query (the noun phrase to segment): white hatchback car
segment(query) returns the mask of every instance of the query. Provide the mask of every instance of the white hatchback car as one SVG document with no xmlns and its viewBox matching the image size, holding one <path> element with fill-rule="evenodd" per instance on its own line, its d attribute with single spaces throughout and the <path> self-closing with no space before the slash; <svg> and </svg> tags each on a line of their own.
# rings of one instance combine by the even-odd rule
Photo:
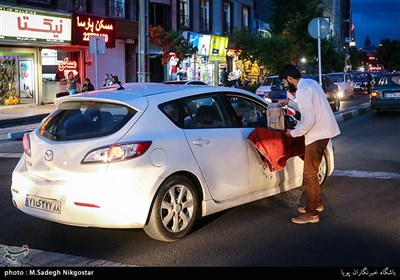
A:
<svg viewBox="0 0 400 280">
<path fill-rule="evenodd" d="M 271 86 L 275 86 L 275 85 L 279 84 L 280 80 L 278 75 L 272 75 L 265 78 L 260 85 L 256 90 L 255 93 L 260 96 L 263 97 L 269 93 L 271 92 Z"/>
<path fill-rule="evenodd" d="M 330 73 L 325 75 L 332 80 L 339 88 L 339 96 L 341 100 L 349 99 L 354 97 L 354 89 L 355 85 L 353 77 L 351 73 L 347 72 L 336 72 L 334 73 Z"/>
<path fill-rule="evenodd" d="M 265 163 L 249 137 L 257 125 L 265 128 L 267 103 L 261 98 L 245 90 L 224 87 L 181 85 L 177 86 L 152 83 L 128 84 L 124 89 L 112 88 L 58 98 L 54 100 L 56 108 L 34 131 L 25 134 L 23 141 L 24 153 L 13 171 L 11 191 L 14 205 L 23 212 L 42 219 L 73 226 L 108 228 L 142 228 L 153 239 L 171 242 L 184 237 L 191 232 L 197 219 L 208 215 L 302 186 L 303 160 L 298 156 L 290 156 L 281 169 L 271 170 Z M 334 169 L 333 145 L 329 142 L 319 171 L 319 179 L 322 185 Z M 200 112 L 211 112 L 213 120 L 200 124 Z"/>
</svg>

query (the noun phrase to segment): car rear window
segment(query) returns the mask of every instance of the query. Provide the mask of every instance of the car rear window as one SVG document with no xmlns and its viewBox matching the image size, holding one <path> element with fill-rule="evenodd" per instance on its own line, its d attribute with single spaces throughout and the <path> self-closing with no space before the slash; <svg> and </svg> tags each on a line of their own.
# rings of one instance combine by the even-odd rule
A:
<svg viewBox="0 0 400 280">
<path fill-rule="evenodd" d="M 136 111 L 128 106 L 103 102 L 89 101 L 74 101 L 62 103 L 58 109 L 50 115 L 48 119 L 42 125 L 40 129 L 40 134 L 49 139 L 57 141 L 63 141 L 85 139 L 100 137 L 112 134 L 120 129 L 135 115 Z"/>
</svg>

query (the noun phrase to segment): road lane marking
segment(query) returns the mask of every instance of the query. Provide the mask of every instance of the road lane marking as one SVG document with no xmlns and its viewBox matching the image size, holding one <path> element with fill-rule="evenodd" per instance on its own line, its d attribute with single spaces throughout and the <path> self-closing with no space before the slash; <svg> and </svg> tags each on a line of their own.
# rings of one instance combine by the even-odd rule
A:
<svg viewBox="0 0 400 280">
<path fill-rule="evenodd" d="M 0 153 L 0 158 L 20 158 L 22 155 L 22 153 Z"/>
<path fill-rule="evenodd" d="M 332 176 L 336 176 L 355 177 L 367 178 L 386 179 L 400 179 L 400 173 L 390 172 L 378 172 L 368 171 L 348 170 L 334 170 Z"/>
</svg>

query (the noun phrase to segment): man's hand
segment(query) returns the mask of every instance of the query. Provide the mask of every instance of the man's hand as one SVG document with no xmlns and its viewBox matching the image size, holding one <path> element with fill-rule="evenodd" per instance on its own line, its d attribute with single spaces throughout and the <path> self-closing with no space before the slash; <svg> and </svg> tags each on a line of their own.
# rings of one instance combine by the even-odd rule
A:
<svg viewBox="0 0 400 280">
<path fill-rule="evenodd" d="M 290 100 L 286 99 L 284 100 L 280 100 L 277 102 L 278 106 L 282 107 L 288 105 L 289 101 Z"/>
<path fill-rule="evenodd" d="M 284 136 L 291 137 L 292 137 L 290 133 L 290 130 L 288 129 L 286 129 L 284 133 L 286 135 Z"/>
</svg>

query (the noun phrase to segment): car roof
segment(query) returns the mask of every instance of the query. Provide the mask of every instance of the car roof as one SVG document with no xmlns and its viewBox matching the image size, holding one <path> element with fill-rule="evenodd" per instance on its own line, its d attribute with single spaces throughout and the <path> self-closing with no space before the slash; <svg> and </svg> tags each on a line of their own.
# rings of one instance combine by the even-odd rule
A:
<svg viewBox="0 0 400 280">
<path fill-rule="evenodd" d="M 165 81 L 161 83 L 164 84 L 171 84 L 188 85 L 208 85 L 204 82 L 199 80 L 174 80 L 172 81 Z"/>
<path fill-rule="evenodd" d="M 147 106 L 148 102 L 147 98 L 153 97 L 158 98 L 163 102 L 188 96 L 205 93 L 223 92 L 235 92 L 241 94 L 245 94 L 258 97 L 250 92 L 239 88 L 230 88 L 215 86 L 207 86 L 179 85 L 156 83 L 131 83 L 127 84 L 124 84 L 124 89 L 117 89 L 117 87 L 112 87 L 104 89 L 87 92 L 61 97 L 54 99 L 54 104 L 58 107 L 63 103 L 69 101 L 99 101 L 126 105 L 140 111 L 144 110 Z M 264 100 L 261 97 L 260 100 Z"/>
</svg>

